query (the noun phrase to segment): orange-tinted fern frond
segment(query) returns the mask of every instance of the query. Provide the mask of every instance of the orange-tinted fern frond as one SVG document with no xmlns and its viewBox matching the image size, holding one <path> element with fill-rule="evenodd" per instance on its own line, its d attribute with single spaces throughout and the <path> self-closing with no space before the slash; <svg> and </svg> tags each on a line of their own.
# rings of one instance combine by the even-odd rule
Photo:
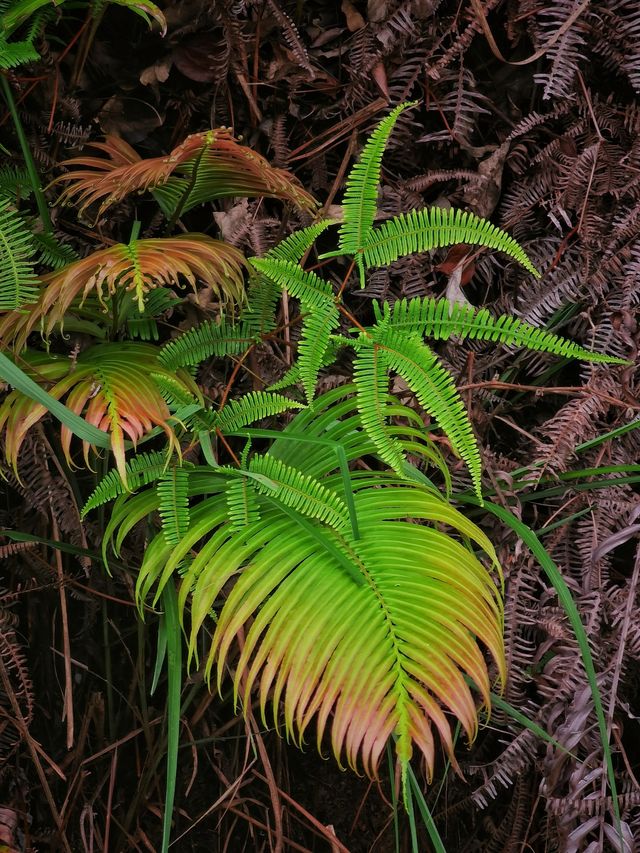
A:
<svg viewBox="0 0 640 853">
<path fill-rule="evenodd" d="M 265 158 L 237 142 L 227 128 L 212 130 L 190 135 L 168 155 L 143 159 L 123 140 L 109 134 L 103 143 L 90 143 L 91 147 L 104 153 L 107 157 L 80 156 L 61 163 L 70 170 L 53 181 L 68 183 L 60 198 L 60 202 L 77 204 L 82 211 L 95 202 L 100 202 L 99 214 L 131 193 L 157 189 L 168 205 L 174 200 L 174 210 L 180 200 L 181 213 L 200 203 L 223 197 L 262 196 L 277 198 L 290 202 L 301 209 L 314 210 L 317 204 L 290 172 L 271 166 Z"/>
<path fill-rule="evenodd" d="M 63 326 L 65 315 L 78 298 L 81 305 L 93 291 L 100 302 L 120 291 L 129 291 L 133 293 L 140 309 L 144 307 L 145 294 L 153 288 L 178 284 L 181 277 L 195 289 L 197 280 L 209 286 L 220 300 L 240 301 L 244 298 L 243 268 L 246 263 L 243 255 L 238 249 L 202 234 L 193 233 L 170 238 L 133 240 L 128 244 L 118 244 L 95 252 L 85 258 L 40 278 L 40 295 L 36 302 L 21 311 L 13 311 L 0 320 L 0 338 L 5 344 L 13 341 L 17 349 L 24 347 L 29 333 L 40 326 L 45 335 L 49 335 L 54 328 Z"/>
<path fill-rule="evenodd" d="M 135 444 L 155 427 L 163 428 L 172 447 L 178 447 L 175 435 L 168 421 L 171 413 L 156 381 L 165 377 L 175 385 L 176 381 L 187 393 L 199 396 L 198 388 L 186 372 L 166 370 L 158 361 L 159 350 L 152 345 L 139 343 L 113 343 L 97 345 L 81 353 L 75 364 L 68 358 L 33 352 L 24 352 L 18 363 L 35 381 L 45 386 L 52 397 L 63 401 L 76 415 L 83 415 L 88 423 L 110 434 L 112 449 L 120 476 L 125 482 L 125 438 Z M 5 456 L 16 472 L 19 451 L 26 434 L 47 412 L 47 408 L 14 389 L 7 396 L 0 407 L 0 431 L 5 433 Z M 67 462 L 71 465 L 71 431 L 63 425 L 60 432 L 61 443 Z M 89 466 L 89 443 L 83 442 L 84 462 Z"/>
</svg>

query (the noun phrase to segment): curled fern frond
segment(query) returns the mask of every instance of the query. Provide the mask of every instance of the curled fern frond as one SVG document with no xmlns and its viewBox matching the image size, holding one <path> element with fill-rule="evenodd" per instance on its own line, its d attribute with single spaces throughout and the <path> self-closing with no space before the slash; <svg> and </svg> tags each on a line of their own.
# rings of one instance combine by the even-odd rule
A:
<svg viewBox="0 0 640 853">
<path fill-rule="evenodd" d="M 434 207 L 418 211 L 414 211 L 394 217 L 368 233 L 367 243 L 362 247 L 362 262 L 367 268 L 387 265 L 403 256 L 424 252 L 432 249 L 459 244 L 479 245 L 497 249 L 512 257 L 539 279 L 540 275 L 519 244 L 503 230 L 474 214 L 459 210 Z"/>
<path fill-rule="evenodd" d="M 224 433 L 233 432 L 259 420 L 293 409 L 303 409 L 302 404 L 281 395 L 260 391 L 249 392 L 238 399 L 228 403 L 216 414 L 215 421 L 216 426 Z"/>
<path fill-rule="evenodd" d="M 466 338 L 500 342 L 566 357 L 596 362 L 619 364 L 627 363 L 622 359 L 588 350 L 567 339 L 531 325 L 513 316 L 507 315 L 493 317 L 487 309 L 478 309 L 471 305 L 451 304 L 449 300 L 427 297 L 408 300 L 398 300 L 390 310 L 390 326 L 399 331 L 445 340 L 453 335 Z"/>
<path fill-rule="evenodd" d="M 194 366 L 213 356 L 222 357 L 239 354 L 246 350 L 253 342 L 253 337 L 247 324 L 242 322 L 235 324 L 222 316 L 219 321 L 208 321 L 186 332 L 178 338 L 165 345 L 161 351 L 160 361 L 168 370 L 186 366 Z"/>
<path fill-rule="evenodd" d="M 169 461 L 166 453 L 162 452 L 136 454 L 125 466 L 126 485 L 117 470 L 113 469 L 105 476 L 94 490 L 82 508 L 81 517 L 83 518 L 92 510 L 112 500 L 128 491 L 134 491 L 142 486 L 152 483 L 159 479 L 165 472 Z"/>
<path fill-rule="evenodd" d="M 9 200 L 0 196 L 0 310 L 4 311 L 18 309 L 24 304 L 36 301 L 38 294 L 37 286 L 38 280 L 34 270 L 34 249 L 32 236 L 22 218 L 14 209 Z"/>
<path fill-rule="evenodd" d="M 170 545 L 178 545 L 184 537 L 189 527 L 190 512 L 188 496 L 190 471 L 187 467 L 179 466 L 173 466 L 162 474 L 157 482 L 156 489 L 159 500 L 159 512 L 162 523 L 162 531 L 165 541 Z"/>
</svg>

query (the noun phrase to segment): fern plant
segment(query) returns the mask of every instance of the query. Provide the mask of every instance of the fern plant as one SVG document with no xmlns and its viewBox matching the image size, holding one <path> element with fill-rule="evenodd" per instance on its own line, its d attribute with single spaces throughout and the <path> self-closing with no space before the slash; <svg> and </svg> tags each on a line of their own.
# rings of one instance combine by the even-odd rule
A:
<svg viewBox="0 0 640 853">
<path fill-rule="evenodd" d="M 445 712 L 451 712 L 472 739 L 477 731 L 477 709 L 464 676 L 471 676 L 488 705 L 491 679 L 480 642 L 489 652 L 499 678 L 503 678 L 501 586 L 495 552 L 484 534 L 416 473 L 413 483 L 375 470 L 350 470 L 348 466 L 367 455 L 376 456 L 376 446 L 364 430 L 351 385 L 322 395 L 312 410 L 301 411 L 281 434 L 275 434 L 267 452 L 247 454 L 240 466 L 178 468 L 167 479 L 159 456 L 132 464 L 128 474 L 140 484 L 156 479 L 156 486 L 131 495 L 110 475 L 88 501 L 84 512 L 117 495 L 105 538 L 111 538 L 116 552 L 137 521 L 158 510 L 164 528 L 148 546 L 136 583 L 140 611 L 151 592 L 156 605 L 175 571 L 181 570 L 180 610 L 191 660 L 198 655 L 200 630 L 228 582 L 234 582 L 219 613 L 204 670 L 219 686 L 236 637 L 252 614 L 254 618 L 236 667 L 234 694 L 246 706 L 254 683 L 259 686 L 260 707 L 266 725 L 268 703 L 275 726 L 299 743 L 315 717 L 319 746 L 326 730 L 336 757 L 374 776 L 388 737 L 396 734 L 396 751 L 404 777 L 414 746 L 423 756 L 431 775 L 435 760 L 434 726 L 454 764 L 453 737 Z M 394 441 L 417 462 L 434 460 L 429 436 L 416 426 L 414 412 L 385 397 L 384 413 L 405 418 L 409 425 L 393 427 Z M 333 447 L 339 446 L 348 464 L 342 470 Z M 484 562 L 464 543 L 472 542 L 484 552 Z"/>
<path fill-rule="evenodd" d="M 300 301 L 303 320 L 296 367 L 286 381 L 302 382 L 308 402 L 312 403 L 320 368 L 326 364 L 329 347 L 348 346 L 355 350 L 354 374 L 362 420 L 382 459 L 402 476 L 404 465 L 403 453 L 388 433 L 380 402 L 387 393 L 389 373 L 401 376 L 415 394 L 419 404 L 445 431 L 452 447 L 468 466 L 477 496 L 481 500 L 481 461 L 474 432 L 453 379 L 423 338 L 447 339 L 452 336 L 490 340 L 573 358 L 616 364 L 624 360 L 587 350 L 557 336 L 508 316 L 493 318 L 488 311 L 428 298 L 374 306 L 377 322 L 372 326 L 355 328 L 355 335 L 336 335 L 342 310 L 342 295 L 316 273 L 301 267 L 298 261 L 330 222 L 326 221 L 293 235 L 262 258 L 251 258 L 251 264 L 261 276 Z M 540 276 L 518 243 L 504 231 L 474 215 L 458 210 L 429 209 L 398 215 L 375 229 L 376 200 L 383 152 L 390 133 L 401 112 L 414 104 L 400 104 L 380 123 L 367 142 L 347 180 L 343 201 L 343 220 L 338 233 L 338 248 L 320 255 L 321 259 L 345 254 L 358 267 L 361 287 L 368 269 L 389 264 L 403 256 L 461 243 L 498 249 L 518 261 L 531 275 Z"/>
</svg>

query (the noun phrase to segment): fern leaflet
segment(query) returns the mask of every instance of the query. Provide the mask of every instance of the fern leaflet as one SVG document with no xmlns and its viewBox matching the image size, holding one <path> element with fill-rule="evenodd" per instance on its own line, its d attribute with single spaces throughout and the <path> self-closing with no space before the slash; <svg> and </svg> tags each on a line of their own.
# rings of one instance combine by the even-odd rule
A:
<svg viewBox="0 0 640 853">
<path fill-rule="evenodd" d="M 226 489 L 226 497 L 229 516 L 234 532 L 240 532 L 246 525 L 260 520 L 259 506 L 255 489 L 251 480 L 247 477 L 231 480 Z"/>
<path fill-rule="evenodd" d="M 447 435 L 454 450 L 458 453 L 468 466 L 477 495 L 481 500 L 481 460 L 473 430 L 464 404 L 449 373 L 440 363 L 436 355 L 416 337 L 407 335 L 392 329 L 384 329 L 375 337 L 375 344 L 383 349 L 388 366 L 405 380 L 415 394 L 422 408 L 432 416 Z"/>
<path fill-rule="evenodd" d="M 263 455 L 256 455 L 250 460 L 248 470 L 253 474 L 260 475 L 254 479 L 255 489 L 260 493 L 276 499 L 283 504 L 301 514 L 325 523 L 337 530 L 343 530 L 349 526 L 349 518 L 347 505 L 335 492 L 325 486 L 316 478 L 302 473 L 299 469 L 289 466 L 267 453 Z"/>
<path fill-rule="evenodd" d="M 12 206 L 8 199 L 0 197 L 0 310 L 15 310 L 27 303 L 35 301 L 39 297 L 38 279 L 34 272 L 33 261 L 34 251 L 32 237 L 22 219 Z"/>
<path fill-rule="evenodd" d="M 326 310 L 329 304 L 333 304 L 333 292 L 330 284 L 311 271 L 306 271 L 294 262 L 265 257 L 265 258 L 252 258 L 250 262 L 253 266 L 311 309 L 319 309 Z"/>
<path fill-rule="evenodd" d="M 458 337 L 501 342 L 570 358 L 576 358 L 589 361 L 619 364 L 627 363 L 622 359 L 590 351 L 567 339 L 531 325 L 515 317 L 508 315 L 494 317 L 485 309 L 478 309 L 470 305 L 452 304 L 446 299 L 435 299 L 429 297 L 397 301 L 390 310 L 390 326 L 396 330 L 444 340 L 454 335 Z"/>
<path fill-rule="evenodd" d="M 321 234 L 330 226 L 336 224 L 336 220 L 328 219 L 324 219 L 305 228 L 296 231 L 282 241 L 267 253 L 265 257 L 275 259 L 289 261 L 295 263 L 299 263 L 307 251 Z"/>
<path fill-rule="evenodd" d="M 414 106 L 415 102 L 407 102 L 398 106 L 380 122 L 368 139 L 357 162 L 350 172 L 342 202 L 344 219 L 339 231 L 339 247 L 341 253 L 356 256 L 362 286 L 364 286 L 364 267 L 361 253 L 367 243 L 375 217 L 382 158 L 388 139 L 400 114 L 408 108 Z"/>
<path fill-rule="evenodd" d="M 272 394 L 260 391 L 254 391 L 246 394 L 239 399 L 230 402 L 216 414 L 215 425 L 224 433 L 233 432 L 263 418 L 278 414 L 291 409 L 299 409 L 304 408 L 302 404 L 278 394 Z"/>
<path fill-rule="evenodd" d="M 190 473 L 187 467 L 175 466 L 161 476 L 156 486 L 156 491 L 159 501 L 159 513 L 161 518 L 163 535 L 167 545 L 179 545 L 188 531 L 190 517 L 188 495 Z"/>
<path fill-rule="evenodd" d="M 362 255 L 363 263 L 367 268 L 388 265 L 400 257 L 423 252 L 436 248 L 464 243 L 498 249 L 516 260 L 537 278 L 541 276 L 519 244 L 504 231 L 486 220 L 466 211 L 434 207 L 398 215 L 370 233 Z"/>
<path fill-rule="evenodd" d="M 125 470 L 127 485 L 122 481 L 119 473 L 116 469 L 110 470 L 94 490 L 82 508 L 81 517 L 83 518 L 92 510 L 110 501 L 129 490 L 133 491 L 142 486 L 154 482 L 162 476 L 166 470 L 168 462 L 167 453 L 159 452 L 139 454 L 126 463 Z"/>
<path fill-rule="evenodd" d="M 209 321 L 184 333 L 181 337 L 167 344 L 161 351 L 159 358 L 160 363 L 165 367 L 172 370 L 182 366 L 197 365 L 211 356 L 220 357 L 241 353 L 254 341 L 246 323 L 234 324 L 223 317 L 219 322 Z"/>
</svg>

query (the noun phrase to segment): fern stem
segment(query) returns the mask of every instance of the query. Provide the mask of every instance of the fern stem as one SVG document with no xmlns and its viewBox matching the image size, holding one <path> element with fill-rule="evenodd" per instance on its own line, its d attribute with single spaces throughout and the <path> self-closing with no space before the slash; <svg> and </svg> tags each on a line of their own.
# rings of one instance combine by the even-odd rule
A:
<svg viewBox="0 0 640 853">
<path fill-rule="evenodd" d="M 5 75 L 0 75 L 0 85 L 11 116 L 18 139 L 36 201 L 41 221 L 46 233 L 53 236 L 54 232 L 47 203 L 45 198 L 40 179 L 17 109 L 11 88 Z"/>
</svg>

